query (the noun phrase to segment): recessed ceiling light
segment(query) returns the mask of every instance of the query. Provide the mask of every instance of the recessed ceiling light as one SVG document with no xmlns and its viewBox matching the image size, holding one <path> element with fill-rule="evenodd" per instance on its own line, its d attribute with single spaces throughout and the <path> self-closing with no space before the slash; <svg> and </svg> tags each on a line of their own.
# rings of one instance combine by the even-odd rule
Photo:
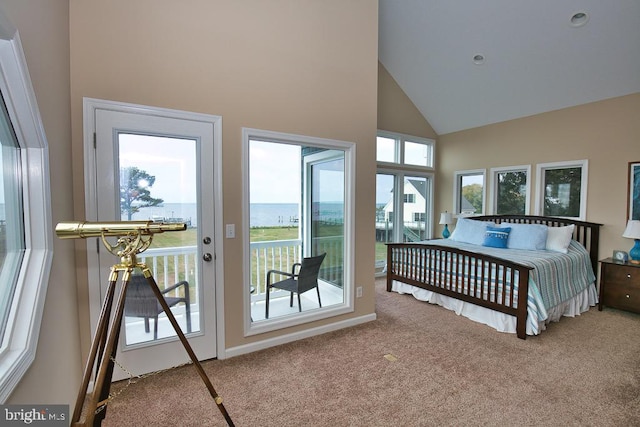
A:
<svg viewBox="0 0 640 427">
<path fill-rule="evenodd" d="M 485 60 L 485 59 L 484 55 L 480 54 L 477 54 L 473 56 L 473 60 L 474 64 L 479 65 L 480 65 L 484 64 Z"/>
<path fill-rule="evenodd" d="M 576 12 L 571 16 L 570 21 L 570 25 L 574 27 L 580 27 L 584 25 L 588 22 L 589 18 L 589 15 L 585 12 Z"/>
</svg>

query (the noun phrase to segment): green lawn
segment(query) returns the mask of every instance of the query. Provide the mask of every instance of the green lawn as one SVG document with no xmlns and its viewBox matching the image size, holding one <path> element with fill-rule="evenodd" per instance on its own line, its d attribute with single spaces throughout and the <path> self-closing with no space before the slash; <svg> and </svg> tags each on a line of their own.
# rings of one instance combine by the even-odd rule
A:
<svg viewBox="0 0 640 427">
<path fill-rule="evenodd" d="M 155 235 L 151 247 L 170 247 L 191 246 L 196 245 L 197 233 L 197 228 L 190 228 L 185 231 L 160 233 Z M 294 240 L 298 238 L 298 227 L 261 227 L 250 229 L 250 237 L 252 242 L 263 241 L 290 240 Z M 386 258 L 386 247 L 384 243 L 376 242 L 375 247 L 375 256 L 377 260 Z M 337 232 L 341 231 L 341 227 L 337 226 L 340 230 L 322 230 L 328 233 Z"/>
<path fill-rule="evenodd" d="M 192 246 L 197 244 L 197 228 L 191 228 L 183 231 L 159 233 L 154 236 L 151 248 L 168 247 Z M 250 229 L 250 238 L 252 242 L 263 241 L 288 240 L 294 240 L 298 238 L 298 229 L 295 227 L 261 227 Z"/>
<path fill-rule="evenodd" d="M 265 241 L 290 240 L 298 239 L 298 227 L 256 227 L 250 229 L 250 242 Z"/>
<path fill-rule="evenodd" d="M 192 246 L 197 245 L 197 228 L 191 228 L 184 231 L 159 233 L 154 236 L 151 248 L 171 247 Z M 297 227 L 257 227 L 250 230 L 250 238 L 252 242 L 266 241 L 295 240 L 299 238 Z M 341 235 L 342 231 L 342 225 L 329 226 L 323 225 L 320 229 L 319 235 L 324 236 L 332 236 Z M 386 247 L 384 243 L 376 242 L 375 247 L 375 260 L 382 260 L 386 259 Z M 261 260 L 261 265 L 271 265 L 271 257 L 267 255 L 267 258 Z M 253 275 L 262 274 L 257 272 L 256 262 L 255 258 L 252 262 Z M 340 264 L 341 260 L 339 259 L 327 262 Z M 169 270 L 173 274 L 173 265 L 169 265 Z M 293 258 L 288 261 L 291 264 L 296 261 Z M 280 262 L 279 258 L 276 262 Z"/>
<path fill-rule="evenodd" d="M 184 231 L 169 232 L 161 233 L 154 235 L 151 247 L 172 247 L 191 246 L 196 245 L 197 235 L 197 228 L 191 228 Z M 298 239 L 298 227 L 256 227 L 250 229 L 250 242 L 265 241 L 290 240 Z M 329 236 L 333 236 L 342 234 L 342 225 L 332 226 L 322 226 L 318 237 Z"/>
<path fill-rule="evenodd" d="M 150 248 L 171 247 L 193 246 L 196 245 L 197 233 L 197 228 L 191 228 L 184 231 L 167 232 L 155 234 Z"/>
</svg>

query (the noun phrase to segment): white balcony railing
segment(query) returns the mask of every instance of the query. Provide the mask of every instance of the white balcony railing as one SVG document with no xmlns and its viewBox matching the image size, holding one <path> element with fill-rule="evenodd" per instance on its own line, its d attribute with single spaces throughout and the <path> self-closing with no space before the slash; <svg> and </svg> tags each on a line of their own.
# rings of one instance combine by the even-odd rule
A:
<svg viewBox="0 0 640 427">
<path fill-rule="evenodd" d="M 264 300 L 267 274 L 269 270 L 276 270 L 291 272 L 294 263 L 300 262 L 302 258 L 302 240 L 298 239 L 287 240 L 254 242 L 250 243 L 251 261 L 251 268 L 250 281 L 252 289 L 252 301 Z M 313 238 L 316 253 L 327 253 L 321 272 L 321 278 L 328 282 L 342 284 L 343 253 L 343 238 L 339 237 L 329 237 Z M 277 298 L 279 294 L 288 295 L 288 293 L 281 291 L 274 291 L 272 296 Z M 276 275 L 272 280 L 281 280 L 284 278 Z"/>
<path fill-rule="evenodd" d="M 192 304 L 198 305 L 199 295 L 195 286 L 198 275 L 197 246 L 150 248 L 137 257 L 150 268 L 160 289 L 170 286 L 182 280 L 188 281 L 192 287 L 193 292 L 191 292 Z M 297 239 L 287 240 L 252 242 L 250 248 L 251 267 L 250 272 L 250 283 L 253 290 L 252 295 L 252 301 L 264 299 L 267 274 L 269 270 L 276 270 L 291 272 L 293 265 L 302 260 L 302 239 Z M 325 274 L 337 277 L 326 277 L 325 279 L 332 282 L 340 279 L 336 276 L 341 276 L 343 246 L 342 237 L 325 237 L 313 239 L 318 253 L 325 252 L 330 255 L 325 261 L 326 267 Z M 282 280 L 277 275 L 273 280 Z M 339 266 L 340 268 L 328 268 L 331 266 Z M 274 292 L 274 297 L 279 296 Z"/>
<path fill-rule="evenodd" d="M 183 247 L 150 248 L 138 256 L 139 261 L 145 263 L 151 271 L 156 282 L 161 290 L 185 279 L 190 285 L 191 290 L 190 295 L 192 305 L 199 306 L 199 294 L 195 286 L 198 275 L 197 246 L 186 246 Z"/>
<path fill-rule="evenodd" d="M 252 291 L 252 302 L 265 299 L 266 279 L 269 270 L 277 270 L 287 272 L 291 272 L 293 265 L 301 261 L 302 240 L 298 239 L 286 240 L 255 242 L 250 243 L 250 260 L 251 258 L 250 280 Z M 273 280 L 282 280 L 282 276 L 275 276 Z M 282 293 L 284 296 L 284 291 L 276 291 L 273 296 L 277 297 L 277 293 Z"/>
</svg>

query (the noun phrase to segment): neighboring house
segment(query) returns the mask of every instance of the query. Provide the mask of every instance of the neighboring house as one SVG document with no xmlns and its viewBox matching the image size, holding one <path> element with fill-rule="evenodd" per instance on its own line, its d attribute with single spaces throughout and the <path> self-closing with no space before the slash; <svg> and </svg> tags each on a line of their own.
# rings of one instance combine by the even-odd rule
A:
<svg viewBox="0 0 640 427">
<path fill-rule="evenodd" d="M 426 223 L 426 210 L 427 206 L 426 195 L 426 181 L 422 180 L 409 179 L 405 179 L 403 187 L 403 220 L 405 241 L 415 241 L 424 239 L 424 234 Z M 393 228 L 394 215 L 393 206 L 393 197 L 392 195 L 383 209 L 384 215 L 384 227 Z"/>
<path fill-rule="evenodd" d="M 461 209 L 461 215 L 465 216 L 469 215 L 473 215 L 476 213 L 476 209 L 469 201 L 466 197 L 462 196 L 461 197 L 460 203 Z"/>
</svg>

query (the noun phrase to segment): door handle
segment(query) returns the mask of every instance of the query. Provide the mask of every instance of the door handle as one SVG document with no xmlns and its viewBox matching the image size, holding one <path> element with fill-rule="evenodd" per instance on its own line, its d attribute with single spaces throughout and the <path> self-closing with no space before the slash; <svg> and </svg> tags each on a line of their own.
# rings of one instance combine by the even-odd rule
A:
<svg viewBox="0 0 640 427">
<path fill-rule="evenodd" d="M 213 258 L 211 253 L 205 253 L 203 256 L 203 260 L 207 262 L 211 262 Z"/>
<path fill-rule="evenodd" d="M 211 243 L 211 238 L 207 236 L 207 238 L 206 236 L 203 240 L 203 243 L 208 245 L 209 244 Z"/>
</svg>

